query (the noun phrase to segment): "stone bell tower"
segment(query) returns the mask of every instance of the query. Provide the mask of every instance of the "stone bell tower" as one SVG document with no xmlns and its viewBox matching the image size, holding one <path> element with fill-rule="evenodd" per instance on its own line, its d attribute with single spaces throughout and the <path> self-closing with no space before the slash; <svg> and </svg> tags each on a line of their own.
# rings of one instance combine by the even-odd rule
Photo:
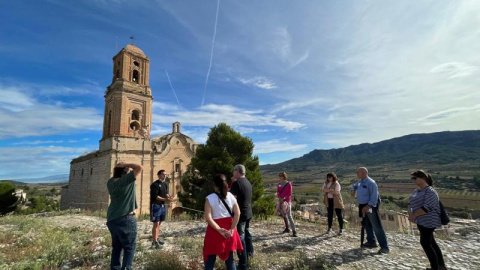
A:
<svg viewBox="0 0 480 270">
<path fill-rule="evenodd" d="M 111 137 L 148 138 L 151 125 L 152 105 L 153 98 L 151 94 L 151 89 L 149 85 L 149 59 L 142 50 L 133 45 L 128 45 L 113 57 L 113 76 L 112 83 L 107 88 L 105 96 L 105 105 L 103 134 L 101 142 Z"/>
</svg>

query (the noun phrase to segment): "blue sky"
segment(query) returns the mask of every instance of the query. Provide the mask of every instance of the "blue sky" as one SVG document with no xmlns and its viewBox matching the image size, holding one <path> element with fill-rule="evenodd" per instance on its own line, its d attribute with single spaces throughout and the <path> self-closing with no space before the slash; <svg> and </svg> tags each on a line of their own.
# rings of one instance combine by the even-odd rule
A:
<svg viewBox="0 0 480 270">
<path fill-rule="evenodd" d="M 102 0 L 80 1 L 66 0 L 32 1 L 17 0 L 3 3 L 0 13 L 0 123 L 0 179 L 39 177 L 68 173 L 70 159 L 87 152 L 97 150 L 103 122 L 104 91 L 112 79 L 112 57 L 135 36 L 135 45 L 141 48 L 151 60 L 150 83 L 154 95 L 152 137 L 171 132 L 171 124 L 176 121 L 182 122 L 182 132 L 201 143 L 205 142 L 209 129 L 220 122 L 225 122 L 254 141 L 261 164 L 276 163 L 300 156 L 314 149 L 332 149 L 365 142 L 374 142 L 414 133 L 426 133 L 449 130 L 476 130 L 480 128 L 480 29 L 480 1 L 288 1 L 284 0 L 246 1 L 221 0 L 216 14 L 218 1 L 211 0 L 153 1 Z"/>
</svg>

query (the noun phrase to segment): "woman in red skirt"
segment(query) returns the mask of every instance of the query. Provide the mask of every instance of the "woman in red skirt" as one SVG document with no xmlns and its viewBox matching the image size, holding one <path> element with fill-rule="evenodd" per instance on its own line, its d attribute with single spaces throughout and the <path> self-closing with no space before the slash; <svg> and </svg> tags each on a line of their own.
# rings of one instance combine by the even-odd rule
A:
<svg viewBox="0 0 480 270">
<path fill-rule="evenodd" d="M 236 270 L 233 254 L 234 251 L 242 251 L 243 249 L 240 238 L 237 232 L 236 228 L 240 215 L 240 210 L 235 197 L 228 191 L 228 185 L 224 174 L 217 174 L 214 178 L 214 188 L 215 192 L 207 196 L 204 209 L 205 213 L 205 219 L 208 224 L 204 241 L 203 255 L 205 264 L 205 270 L 214 269 L 215 262 L 217 256 L 225 262 L 227 270 Z"/>
</svg>

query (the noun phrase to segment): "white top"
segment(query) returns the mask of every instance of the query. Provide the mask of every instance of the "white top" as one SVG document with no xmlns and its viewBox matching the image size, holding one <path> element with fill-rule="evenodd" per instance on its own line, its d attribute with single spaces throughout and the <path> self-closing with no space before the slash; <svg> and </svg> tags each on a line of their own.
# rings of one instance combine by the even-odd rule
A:
<svg viewBox="0 0 480 270">
<path fill-rule="evenodd" d="M 215 219 L 213 220 L 227 217 L 231 217 L 231 216 L 223 203 L 216 193 L 212 193 L 206 197 L 211 207 L 212 218 Z M 235 199 L 234 195 L 229 192 L 228 191 L 225 201 L 229 207 L 231 212 L 233 213 L 233 206 L 238 203 L 237 202 L 236 197 Z"/>
<path fill-rule="evenodd" d="M 338 180 L 336 183 L 335 190 L 336 192 L 340 192 L 341 191 L 341 187 L 339 183 L 338 184 Z M 324 183 L 324 188 L 327 187 L 325 188 L 330 188 L 330 186 L 331 186 L 333 182 L 329 182 L 325 184 Z M 329 193 L 327 195 L 328 198 L 333 198 L 334 196 L 333 194 Z"/>
</svg>

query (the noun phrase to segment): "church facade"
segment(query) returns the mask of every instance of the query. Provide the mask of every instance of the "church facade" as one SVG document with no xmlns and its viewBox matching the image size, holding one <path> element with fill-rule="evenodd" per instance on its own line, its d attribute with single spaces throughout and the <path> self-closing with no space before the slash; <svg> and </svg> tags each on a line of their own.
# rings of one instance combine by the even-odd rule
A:
<svg viewBox="0 0 480 270">
<path fill-rule="evenodd" d="M 150 184 L 157 179 L 157 171 L 161 169 L 166 170 L 170 195 L 175 199 L 169 206 L 169 210 L 179 206 L 177 192 L 181 191 L 180 180 L 195 153 L 198 144 L 191 138 L 181 133 L 181 124 L 177 122 L 173 123 L 171 133 L 158 137 L 150 138 L 153 96 L 149 84 L 149 59 L 142 50 L 133 45 L 126 45 L 113 59 L 113 76 L 112 83 L 106 88 L 103 131 L 98 150 L 78 157 L 71 161 L 68 185 L 62 187 L 61 196 L 61 209 L 80 208 L 95 210 L 108 208 L 109 196 L 106 183 L 112 176 L 115 165 L 120 162 L 124 162 L 141 164 L 145 170 L 137 177 L 137 187 L 136 194 L 138 206 L 137 213 L 142 214 L 149 213 Z"/>
</svg>

